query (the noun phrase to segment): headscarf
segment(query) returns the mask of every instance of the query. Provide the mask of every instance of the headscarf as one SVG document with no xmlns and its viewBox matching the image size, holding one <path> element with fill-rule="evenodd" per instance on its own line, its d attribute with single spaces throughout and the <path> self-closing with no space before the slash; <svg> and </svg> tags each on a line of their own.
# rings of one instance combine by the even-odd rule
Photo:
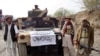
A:
<svg viewBox="0 0 100 56">
<path fill-rule="evenodd" d="M 11 15 L 6 15 L 5 17 L 5 21 L 9 20 L 7 19 L 12 19 L 13 21 L 13 16 Z"/>
</svg>

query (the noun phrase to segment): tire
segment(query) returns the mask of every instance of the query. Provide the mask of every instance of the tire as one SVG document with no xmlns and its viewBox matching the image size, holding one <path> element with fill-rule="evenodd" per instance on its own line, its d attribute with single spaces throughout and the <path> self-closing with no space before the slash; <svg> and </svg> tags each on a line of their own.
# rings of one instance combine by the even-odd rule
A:
<svg viewBox="0 0 100 56">
<path fill-rule="evenodd" d="M 27 49 L 25 44 L 18 44 L 18 55 L 21 56 L 27 56 Z"/>
</svg>

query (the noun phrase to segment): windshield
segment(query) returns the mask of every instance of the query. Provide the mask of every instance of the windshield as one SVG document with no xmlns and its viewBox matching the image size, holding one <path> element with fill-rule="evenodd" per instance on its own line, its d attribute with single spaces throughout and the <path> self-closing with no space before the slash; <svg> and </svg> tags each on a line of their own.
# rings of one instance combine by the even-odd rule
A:
<svg viewBox="0 0 100 56">
<path fill-rule="evenodd" d="M 53 22 L 51 21 L 44 20 L 41 18 L 23 18 L 22 21 L 22 29 L 33 28 L 54 28 L 55 27 Z"/>
</svg>

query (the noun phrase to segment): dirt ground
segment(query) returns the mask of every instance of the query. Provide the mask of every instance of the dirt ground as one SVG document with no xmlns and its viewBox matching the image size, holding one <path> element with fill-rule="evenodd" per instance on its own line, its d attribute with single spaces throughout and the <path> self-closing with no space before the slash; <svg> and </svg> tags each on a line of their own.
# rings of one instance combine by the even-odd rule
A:
<svg viewBox="0 0 100 56">
<path fill-rule="evenodd" d="M 2 30 L 0 30 L 0 56 L 6 56 L 6 51 L 5 46 L 6 48 L 5 42 L 3 40 L 3 35 L 4 31 Z"/>
<path fill-rule="evenodd" d="M 5 42 L 3 40 L 3 36 L 4 30 L 0 30 L 0 56 L 6 56 L 6 48 L 5 50 L 6 47 Z M 95 29 L 95 37 L 94 46 L 92 46 L 96 49 L 100 50 L 100 43 L 99 45 L 100 41 L 100 29 Z M 100 56 L 100 53 L 93 51 L 92 52 L 90 56 Z"/>
</svg>

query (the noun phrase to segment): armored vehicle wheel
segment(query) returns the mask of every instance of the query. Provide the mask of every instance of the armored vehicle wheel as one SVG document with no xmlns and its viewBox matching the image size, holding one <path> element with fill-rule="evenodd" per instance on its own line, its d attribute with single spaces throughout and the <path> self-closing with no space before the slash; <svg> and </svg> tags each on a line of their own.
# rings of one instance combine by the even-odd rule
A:
<svg viewBox="0 0 100 56">
<path fill-rule="evenodd" d="M 18 44 L 18 52 L 19 56 L 27 56 L 27 49 L 25 44 Z"/>
</svg>

